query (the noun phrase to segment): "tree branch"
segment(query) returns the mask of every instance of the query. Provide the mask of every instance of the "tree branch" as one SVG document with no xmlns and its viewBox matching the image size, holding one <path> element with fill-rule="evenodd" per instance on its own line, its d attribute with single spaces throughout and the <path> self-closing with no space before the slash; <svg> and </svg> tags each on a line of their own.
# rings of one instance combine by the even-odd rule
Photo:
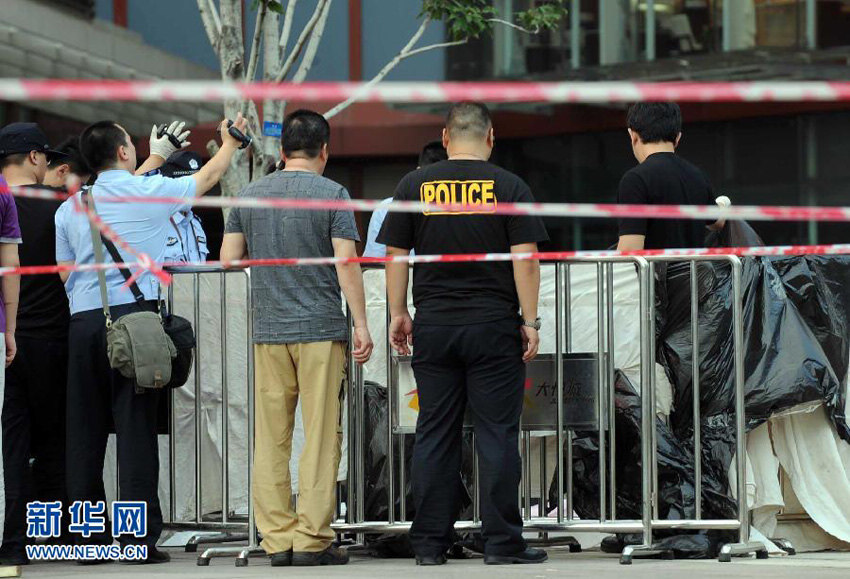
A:
<svg viewBox="0 0 850 579">
<path fill-rule="evenodd" d="M 220 16 L 215 4 L 215 0 L 206 0 L 211 15 L 217 29 L 220 33 L 222 26 L 222 24 Z"/>
<path fill-rule="evenodd" d="M 534 35 L 538 34 L 542 31 L 539 26 L 532 30 L 527 29 L 521 26 L 509 21 L 498 18 L 489 18 L 486 22 L 501 24 L 506 26 L 528 34 Z"/>
<path fill-rule="evenodd" d="M 278 55 L 277 60 L 278 62 L 282 61 L 291 36 L 291 32 L 294 20 L 295 10 L 297 6 L 298 0 L 289 0 L 284 17 L 283 28 L 276 48 Z M 275 69 L 274 74 L 277 74 L 277 69 Z"/>
<path fill-rule="evenodd" d="M 278 45 L 280 30 L 280 14 L 272 11 L 267 14 L 263 28 L 263 38 L 262 42 L 263 48 L 263 80 L 269 81 L 273 80 L 274 76 L 277 72 L 280 65 L 280 61 Z"/>
<path fill-rule="evenodd" d="M 242 31 L 242 0 L 220 0 L 221 18 L 222 23 L 220 59 L 223 79 L 236 81 L 244 79 L 244 45 Z"/>
<path fill-rule="evenodd" d="M 210 43 L 217 56 L 219 52 L 219 45 L 221 37 L 221 26 L 215 6 L 211 4 L 210 0 L 197 0 L 198 8 L 202 21 L 205 30 Z"/>
<path fill-rule="evenodd" d="M 280 82 L 286 78 L 300 55 L 308 39 L 312 39 L 312 34 L 323 15 L 325 7 L 329 5 L 332 0 L 319 0 L 313 14 L 307 24 L 302 31 L 292 51 L 287 58 L 273 81 Z"/>
<path fill-rule="evenodd" d="M 461 40 L 448 42 L 429 45 L 415 49 L 403 55 L 400 60 L 406 59 L 421 53 L 436 49 L 445 48 L 463 45 L 468 43 L 468 39 Z"/>
<path fill-rule="evenodd" d="M 252 82 L 255 78 L 256 72 L 259 62 L 259 53 L 263 36 L 264 26 L 268 11 L 268 4 L 264 1 L 260 1 L 260 7 L 256 21 L 255 26 L 248 65 L 245 75 L 246 82 Z"/>
<path fill-rule="evenodd" d="M 415 49 L 413 48 L 423 35 L 431 19 L 426 18 L 407 44 L 400 52 L 379 71 L 377 75 L 355 92 L 350 98 L 334 107 L 324 115 L 326 119 L 332 118 L 365 96 L 371 88 L 380 82 L 401 62 L 410 57 L 432 50 L 465 44 L 467 39 L 457 41 L 434 44 Z"/>
<path fill-rule="evenodd" d="M 325 0 L 324 8 L 310 38 L 303 58 L 298 69 L 293 77 L 293 82 L 298 83 L 303 82 L 312 67 L 314 61 L 325 30 L 330 10 L 333 0 Z"/>
</svg>

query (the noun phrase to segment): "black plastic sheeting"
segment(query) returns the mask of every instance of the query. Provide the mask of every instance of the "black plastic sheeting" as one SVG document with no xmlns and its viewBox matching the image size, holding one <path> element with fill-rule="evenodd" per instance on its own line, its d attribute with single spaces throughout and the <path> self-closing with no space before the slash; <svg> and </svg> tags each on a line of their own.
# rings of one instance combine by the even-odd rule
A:
<svg viewBox="0 0 850 579">
<path fill-rule="evenodd" d="M 840 437 L 850 443 L 850 433 L 844 412 L 850 351 L 848 321 L 850 307 L 850 257 L 839 256 L 743 258 L 742 285 L 743 292 L 745 401 L 749 431 L 776 413 L 806 402 L 823 402 Z M 729 263 L 701 262 L 698 267 L 701 425 L 703 452 L 703 518 L 736 518 L 736 509 L 729 490 L 728 470 L 735 451 L 735 401 L 732 323 L 732 275 Z M 692 375 L 692 341 L 690 307 L 690 268 L 688 264 L 656 265 L 656 319 L 657 361 L 663 366 L 674 392 L 674 407 L 668 425 L 656 420 L 659 468 L 659 514 L 662 519 L 694 518 Z M 618 371 L 616 385 L 617 517 L 640 517 L 640 401 L 631 384 Z M 598 436 L 596 432 L 577 433 L 574 441 L 574 508 L 581 518 L 599 518 Z M 665 545 L 684 557 L 713 557 L 721 540 L 732 540 L 728 533 L 668 534 L 658 533 Z M 555 483 L 550 492 L 550 508 L 555 508 Z M 750 243 L 755 245 L 755 239 L 736 238 Z"/>
<path fill-rule="evenodd" d="M 850 442 L 850 432 L 843 412 L 847 387 L 848 361 L 848 316 L 850 309 L 850 257 L 842 256 L 744 258 L 742 275 L 745 353 L 744 359 L 745 397 L 748 430 L 754 428 L 776 413 L 802 403 L 823 401 L 841 439 Z M 703 438 L 710 443 L 705 451 L 718 453 L 725 458 L 720 462 L 729 465 L 734 447 L 734 380 L 731 293 L 732 283 L 730 265 L 716 262 L 703 262 L 698 267 L 700 356 L 700 390 Z M 682 441 L 693 437 L 692 394 L 692 347 L 690 309 L 690 271 L 688 265 L 677 265 L 660 270 L 656 290 L 658 305 L 657 341 L 658 362 L 662 364 L 673 387 L 674 407 L 670 420 L 673 430 Z"/>
<path fill-rule="evenodd" d="M 641 472 L 641 398 L 626 376 L 618 371 L 615 377 L 615 422 L 617 443 L 616 452 L 617 508 L 618 519 L 641 519 Z M 693 475 L 693 450 L 687 443 L 679 440 L 668 426 L 656 417 L 657 447 L 659 482 L 659 514 L 662 519 L 678 519 L 695 518 L 695 487 Z M 573 508 L 582 519 L 599 519 L 599 505 L 598 436 L 596 432 L 576 432 L 573 441 L 574 497 Z M 726 493 L 725 474 L 714 465 L 706 464 L 703 469 L 703 517 L 715 519 L 735 518 L 736 514 L 735 503 Z M 557 487 L 554 480 L 549 491 L 548 511 L 557 507 Z"/>
</svg>

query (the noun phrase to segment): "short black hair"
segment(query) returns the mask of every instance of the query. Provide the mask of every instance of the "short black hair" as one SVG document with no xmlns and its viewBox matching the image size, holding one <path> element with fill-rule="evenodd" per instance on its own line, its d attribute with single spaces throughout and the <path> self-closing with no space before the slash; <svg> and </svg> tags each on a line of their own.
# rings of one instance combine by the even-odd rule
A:
<svg viewBox="0 0 850 579">
<path fill-rule="evenodd" d="M 419 167 L 423 167 L 437 163 L 448 159 L 447 153 L 441 141 L 432 141 L 424 146 L 419 156 L 418 165 Z"/>
<path fill-rule="evenodd" d="M 285 119 L 283 125 L 281 141 L 284 154 L 289 157 L 298 152 L 304 153 L 307 157 L 312 159 L 319 156 L 324 145 L 329 144 L 330 140 L 330 125 L 323 115 L 311 110 L 301 109 L 289 114 Z"/>
<path fill-rule="evenodd" d="M 446 118 L 446 128 L 452 138 L 485 138 L 492 125 L 492 118 L 488 107 L 482 103 L 467 101 L 452 104 Z"/>
<path fill-rule="evenodd" d="M 80 149 L 80 138 L 71 136 L 67 138 L 55 148 L 57 151 L 68 156 L 64 158 L 55 158 L 51 159 L 49 164 L 51 167 L 64 164 L 68 164 L 72 173 L 81 176 L 88 176 L 92 175 L 93 171 L 84 158 Z"/>
<path fill-rule="evenodd" d="M 628 128 L 636 132 L 644 143 L 675 142 L 682 131 L 682 116 L 680 108 L 676 103 L 646 102 L 634 103 L 629 109 L 627 121 Z"/>
<path fill-rule="evenodd" d="M 29 155 L 29 153 L 17 153 L 9 155 L 0 158 L 0 172 L 10 166 L 20 166 L 25 162 Z"/>
<path fill-rule="evenodd" d="M 83 157 L 93 172 L 102 171 L 112 166 L 116 161 L 118 148 L 126 144 L 128 135 L 115 121 L 105 120 L 94 123 L 87 128 L 81 133 L 79 146 Z"/>
</svg>

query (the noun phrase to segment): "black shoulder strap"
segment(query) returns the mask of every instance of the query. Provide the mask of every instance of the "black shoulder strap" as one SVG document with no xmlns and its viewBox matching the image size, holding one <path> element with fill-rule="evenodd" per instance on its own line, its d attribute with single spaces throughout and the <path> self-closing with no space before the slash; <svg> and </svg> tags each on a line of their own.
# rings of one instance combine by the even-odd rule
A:
<svg viewBox="0 0 850 579">
<path fill-rule="evenodd" d="M 120 253 L 112 241 L 100 233 L 101 241 L 115 263 L 123 263 L 123 259 Z M 142 303 L 147 300 L 134 280 L 129 286 L 136 302 Z M 128 269 L 123 267 L 118 269 L 126 281 L 130 281 L 132 274 Z M 90 192 L 86 190 L 82 194 L 82 198 L 85 205 L 86 197 Z"/>
</svg>

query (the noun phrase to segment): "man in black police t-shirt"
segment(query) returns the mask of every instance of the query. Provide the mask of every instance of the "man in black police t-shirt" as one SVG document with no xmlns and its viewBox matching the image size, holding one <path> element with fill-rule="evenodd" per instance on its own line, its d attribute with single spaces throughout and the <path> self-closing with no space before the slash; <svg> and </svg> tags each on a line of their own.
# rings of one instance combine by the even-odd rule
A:
<svg viewBox="0 0 850 579">
<path fill-rule="evenodd" d="M 391 314 L 390 336 L 394 350 L 405 355 L 414 343 L 413 370 L 417 384 L 420 408 L 412 469 L 416 511 L 410 534 L 418 565 L 444 564 L 460 506 L 461 431 L 465 408 L 469 403 L 478 443 L 485 563 L 540 563 L 547 559 L 545 551 L 526 547 L 517 497 L 521 471 L 517 442 L 523 399 L 526 363 L 535 357 L 539 343 L 537 310 L 540 278 L 538 261 L 416 264 L 413 271 L 413 295 L 417 318 L 414 324 L 407 310 L 408 264 L 387 264 L 387 288 Z M 396 188 L 395 199 L 422 201 L 426 207 L 422 214 L 389 213 L 377 241 L 387 245 L 387 255 L 408 255 L 413 248 L 417 255 L 442 254 L 536 252 L 538 242 L 549 240 L 541 220 L 535 217 L 494 215 L 498 203 L 534 201 L 527 185 L 516 176 L 487 162 L 495 140 L 488 108 L 478 103 L 460 103 L 451 107 L 442 138 L 450 159 L 409 173 Z"/>
<path fill-rule="evenodd" d="M 682 135 L 682 116 L 678 105 L 671 103 L 638 103 L 631 107 L 628 114 L 628 129 L 634 154 L 640 164 L 627 172 L 619 183 L 618 204 L 714 205 L 714 197 L 709 180 L 700 169 L 675 154 Z M 619 239 L 618 250 L 629 251 L 647 249 L 696 248 L 705 247 L 706 227 L 709 223 L 698 220 L 640 219 L 621 219 L 619 225 Z M 710 226 L 714 228 L 722 228 L 722 220 Z"/>
</svg>

